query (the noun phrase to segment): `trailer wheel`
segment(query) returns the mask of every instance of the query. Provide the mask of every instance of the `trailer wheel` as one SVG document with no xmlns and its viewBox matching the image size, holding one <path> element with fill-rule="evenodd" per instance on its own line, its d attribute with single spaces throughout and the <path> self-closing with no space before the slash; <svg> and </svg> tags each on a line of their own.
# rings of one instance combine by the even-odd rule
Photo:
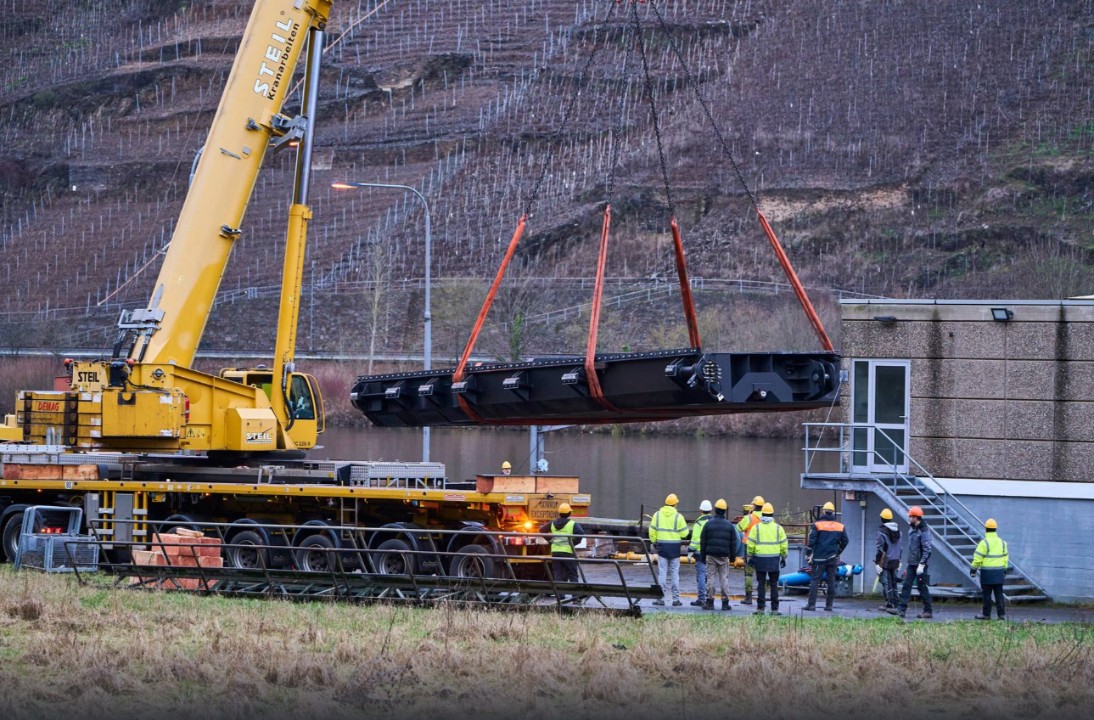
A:
<svg viewBox="0 0 1094 720">
<path fill-rule="evenodd" d="M 404 575 L 413 574 L 415 565 L 414 555 L 410 554 L 412 549 L 406 541 L 398 538 L 392 538 L 382 542 L 371 554 L 372 563 L 377 574 L 390 575 Z"/>
<path fill-rule="evenodd" d="M 496 568 L 497 564 L 494 558 L 489 557 L 489 549 L 481 545 L 475 544 L 469 544 L 459 549 L 452 557 L 449 568 L 449 576 L 463 578 L 486 578 L 497 577 Z"/>
<path fill-rule="evenodd" d="M 315 534 L 306 538 L 299 544 L 299 548 L 296 552 L 296 562 L 301 570 L 309 572 L 328 572 L 337 567 L 337 561 L 333 552 L 334 544 L 330 537 L 324 534 Z"/>
<path fill-rule="evenodd" d="M 259 532 L 249 530 L 243 530 L 233 535 L 228 547 L 223 550 L 227 561 L 230 566 L 241 569 L 260 569 L 269 566 L 268 550 L 253 546 L 264 546 L 266 542 Z"/>
<path fill-rule="evenodd" d="M 19 545 L 19 538 L 23 521 L 23 512 L 19 511 L 9 515 L 0 533 L 0 552 L 7 561 L 14 563 Z"/>
</svg>

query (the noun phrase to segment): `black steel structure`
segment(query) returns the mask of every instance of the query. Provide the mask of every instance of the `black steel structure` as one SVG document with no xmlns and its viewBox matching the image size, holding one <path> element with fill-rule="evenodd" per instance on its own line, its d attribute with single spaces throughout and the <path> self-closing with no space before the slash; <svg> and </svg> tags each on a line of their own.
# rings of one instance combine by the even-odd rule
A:
<svg viewBox="0 0 1094 720">
<path fill-rule="evenodd" d="M 584 356 L 548 357 L 527 362 L 468 366 L 461 381 L 453 383 L 453 369 L 358 377 L 351 391 L 351 402 L 376 425 L 384 427 L 409 427 L 488 424 L 531 425 L 554 423 L 591 424 L 638 422 L 720 414 L 791 411 L 831 406 L 837 402 L 839 387 L 839 356 L 835 353 L 719 353 L 689 348 L 642 353 L 598 354 L 594 361 L 602 396 L 590 391 Z"/>
</svg>

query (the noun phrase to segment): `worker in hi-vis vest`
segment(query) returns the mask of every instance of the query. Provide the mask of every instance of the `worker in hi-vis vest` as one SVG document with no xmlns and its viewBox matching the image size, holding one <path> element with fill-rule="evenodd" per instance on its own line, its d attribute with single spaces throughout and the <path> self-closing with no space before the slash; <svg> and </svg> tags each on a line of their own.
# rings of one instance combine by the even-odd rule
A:
<svg viewBox="0 0 1094 720">
<path fill-rule="evenodd" d="M 665 500 L 665 504 L 652 516 L 649 528 L 649 539 L 654 546 L 659 559 L 658 568 L 658 578 L 664 597 L 653 601 L 654 605 L 665 606 L 671 590 L 672 606 L 681 606 L 679 578 L 681 543 L 688 533 L 688 525 L 683 516 L 677 511 L 678 499 L 674 493 L 670 493 Z"/>
<path fill-rule="evenodd" d="M 843 523 L 836 521 L 834 502 L 824 502 L 822 518 L 814 523 L 809 534 L 806 549 L 806 558 L 811 567 L 811 578 L 806 605 L 802 609 L 813 612 L 816 608 L 816 602 L 819 584 L 822 574 L 826 581 L 825 611 L 832 612 L 837 583 L 837 572 L 841 554 L 850 542 Z"/>
<path fill-rule="evenodd" d="M 762 508 L 765 503 L 763 496 L 756 495 L 751 504 L 743 505 L 744 514 L 737 526 L 742 543 L 746 544 L 751 530 L 755 525 L 761 522 L 762 516 Z M 745 605 L 751 605 L 753 601 L 753 581 L 755 570 L 751 564 L 746 563 L 744 567 L 744 579 L 745 597 L 741 603 Z M 742 547 L 742 554 L 747 554 L 747 549 Z"/>
<path fill-rule="evenodd" d="M 1007 543 L 998 536 L 996 519 L 990 518 L 985 523 L 985 535 L 975 549 L 970 574 L 974 579 L 979 571 L 983 600 L 982 613 L 974 617 L 978 620 L 989 620 L 991 616 L 992 602 L 993 595 L 998 619 L 1003 620 L 1006 616 L 1005 600 L 1003 588 L 1006 573 L 1009 566 L 1009 552 Z"/>
<path fill-rule="evenodd" d="M 540 527 L 539 533 L 551 535 L 551 569 L 554 580 L 560 582 L 578 582 L 579 576 L 574 548 L 575 536 L 581 536 L 585 534 L 584 529 L 571 518 L 572 509 L 570 505 L 564 502 L 558 506 L 558 517 Z"/>
<path fill-rule="evenodd" d="M 771 615 L 781 615 L 779 608 L 778 582 L 781 568 L 785 567 L 788 550 L 788 540 L 784 529 L 774 519 L 774 509 L 771 503 L 765 503 L 762 509 L 761 522 L 752 528 L 747 543 L 748 562 L 754 566 L 757 577 L 757 609 L 754 614 L 762 615 L 765 610 L 765 586 L 770 584 Z"/>
<path fill-rule="evenodd" d="M 700 505 L 701 514 L 692 526 L 690 536 L 689 551 L 695 559 L 696 567 L 697 599 L 690 605 L 701 607 L 705 604 L 707 580 L 707 566 L 700 552 L 700 539 L 703 527 L 713 516 L 712 512 L 713 506 L 709 500 L 703 500 Z"/>
</svg>

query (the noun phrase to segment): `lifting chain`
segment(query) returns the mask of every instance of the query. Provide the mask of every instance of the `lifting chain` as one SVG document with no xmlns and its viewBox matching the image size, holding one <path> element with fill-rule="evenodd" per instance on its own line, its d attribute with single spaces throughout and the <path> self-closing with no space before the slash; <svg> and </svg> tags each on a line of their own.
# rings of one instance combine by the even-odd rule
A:
<svg viewBox="0 0 1094 720">
<path fill-rule="evenodd" d="M 711 126 L 726 156 L 729 160 L 738 180 L 756 211 L 760 212 L 757 202 L 746 182 L 714 117 L 709 105 L 700 90 L 697 80 L 691 72 L 675 39 L 655 3 L 650 2 L 650 6 L 655 14 L 675 56 L 678 60 L 684 72 L 689 85 L 693 90 L 704 111 L 705 115 Z"/>
<path fill-rule="evenodd" d="M 649 104 L 659 157 L 660 166 L 665 189 L 666 199 L 670 217 L 675 217 L 675 215 L 663 146 L 656 105 L 653 95 L 653 91 L 644 39 L 637 9 L 637 2 L 631 0 L 632 18 L 643 67 L 646 94 Z M 656 7 L 651 2 L 650 7 Z"/>
<path fill-rule="evenodd" d="M 564 112 L 561 124 L 549 143 L 546 155 L 541 172 L 531 192 L 523 214 L 526 218 L 531 215 L 540 190 L 552 164 L 556 146 L 560 145 L 582 90 L 588 82 L 589 72 L 600 45 L 598 27 L 594 26 L 593 44 L 585 63 L 579 76 L 576 89 L 571 95 Z M 615 4 L 612 4 L 599 27 L 603 27 L 604 37 L 608 36 L 608 25 L 615 10 Z"/>
</svg>

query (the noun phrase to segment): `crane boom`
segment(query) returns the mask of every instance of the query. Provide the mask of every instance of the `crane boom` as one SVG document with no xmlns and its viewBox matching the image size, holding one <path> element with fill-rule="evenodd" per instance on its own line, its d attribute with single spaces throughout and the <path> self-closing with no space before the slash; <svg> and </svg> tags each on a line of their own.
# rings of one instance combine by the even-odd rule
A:
<svg viewBox="0 0 1094 720">
<path fill-rule="evenodd" d="M 136 362 L 167 363 L 189 368 L 193 360 L 232 249 L 241 232 L 240 228 L 267 146 L 302 136 L 302 125 L 279 114 L 310 28 L 323 28 L 329 15 L 331 0 L 261 0 L 255 4 L 204 147 L 147 308 L 124 313 L 118 327 L 132 334 L 127 356 Z"/>
</svg>

